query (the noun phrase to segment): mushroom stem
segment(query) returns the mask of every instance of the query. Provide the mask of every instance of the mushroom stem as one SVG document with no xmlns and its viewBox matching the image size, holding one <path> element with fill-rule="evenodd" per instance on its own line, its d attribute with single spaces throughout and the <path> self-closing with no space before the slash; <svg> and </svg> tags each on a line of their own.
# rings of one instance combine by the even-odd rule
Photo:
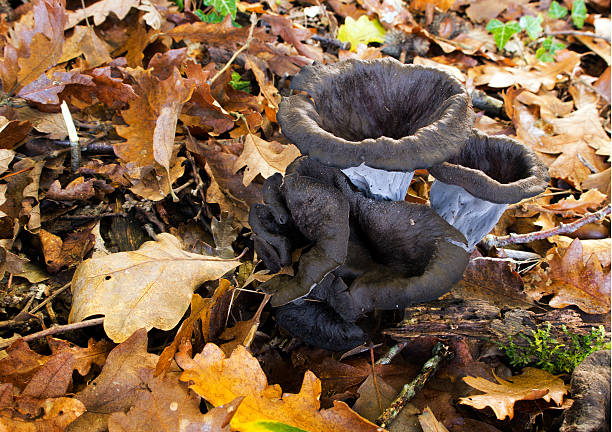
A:
<svg viewBox="0 0 612 432">
<path fill-rule="evenodd" d="M 435 179 L 430 190 L 430 205 L 443 219 L 462 233 L 468 241 L 468 247 L 471 251 L 494 227 L 508 206 L 504 203 L 494 203 L 475 197 L 460 186 L 450 185 Z"/>
<path fill-rule="evenodd" d="M 368 197 L 379 200 L 383 199 L 395 201 L 403 201 L 406 195 L 412 179 L 414 171 L 403 172 L 382 170 L 370 167 L 364 164 L 358 166 L 342 169 L 342 171 L 361 192 Z"/>
</svg>

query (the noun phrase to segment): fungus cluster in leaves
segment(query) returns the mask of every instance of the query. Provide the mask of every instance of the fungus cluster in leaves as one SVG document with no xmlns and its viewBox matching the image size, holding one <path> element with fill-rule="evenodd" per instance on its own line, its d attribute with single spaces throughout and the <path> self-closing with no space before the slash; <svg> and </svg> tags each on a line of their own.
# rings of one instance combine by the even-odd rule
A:
<svg viewBox="0 0 612 432">
<path fill-rule="evenodd" d="M 389 58 L 375 61 L 350 60 L 327 66 L 316 64 L 304 67 L 292 80 L 291 87 L 307 94 L 295 94 L 282 100 L 277 117 L 283 133 L 305 156 L 290 164 L 283 179 L 278 173 L 264 183 L 264 204 L 253 205 L 249 218 L 257 254 L 273 273 L 292 263 L 291 258 L 296 249 L 303 249 L 295 276 L 279 275 L 263 284 L 261 289 L 273 295 L 271 305 L 279 307 L 277 318 L 280 325 L 308 343 L 335 350 L 349 349 L 365 340 L 365 334 L 354 322 L 363 314 L 376 309 L 400 309 L 410 304 L 432 300 L 448 292 L 461 277 L 472 249 L 497 222 L 507 205 L 543 192 L 549 179 L 546 168 L 529 149 L 512 139 L 488 136 L 472 129 L 474 117 L 469 98 L 462 84 L 445 72 L 434 68 L 403 64 Z M 426 168 L 437 178 L 431 191 L 431 206 L 403 202 L 415 169 Z"/>
</svg>

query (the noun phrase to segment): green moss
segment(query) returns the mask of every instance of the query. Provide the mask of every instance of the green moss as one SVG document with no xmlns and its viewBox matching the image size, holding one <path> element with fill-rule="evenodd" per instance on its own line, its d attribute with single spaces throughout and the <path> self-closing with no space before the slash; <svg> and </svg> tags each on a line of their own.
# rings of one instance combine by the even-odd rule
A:
<svg viewBox="0 0 612 432">
<path fill-rule="evenodd" d="M 521 343 L 516 343 L 511 336 L 507 345 L 498 342 L 500 348 L 508 358 L 513 367 L 523 367 L 530 366 L 540 368 L 554 374 L 565 373 L 571 373 L 577 365 L 581 363 L 592 352 L 603 349 L 610 349 L 610 342 L 606 342 L 604 327 L 592 328 L 587 335 L 580 335 L 569 332 L 566 327 L 562 325 L 562 330 L 565 336 L 565 343 L 561 343 L 550 335 L 551 327 L 550 323 L 546 323 L 530 333 L 532 335 L 518 334 L 525 341 Z"/>
</svg>

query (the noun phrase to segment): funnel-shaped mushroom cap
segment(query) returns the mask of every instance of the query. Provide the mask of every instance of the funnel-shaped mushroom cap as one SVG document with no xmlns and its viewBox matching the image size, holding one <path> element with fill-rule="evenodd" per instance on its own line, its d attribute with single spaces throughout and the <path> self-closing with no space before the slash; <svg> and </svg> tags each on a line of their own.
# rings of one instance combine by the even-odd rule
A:
<svg viewBox="0 0 612 432">
<path fill-rule="evenodd" d="M 299 94 L 282 99 L 277 116 L 283 134 L 304 153 L 327 165 L 342 168 L 357 166 L 363 163 L 370 167 L 390 171 L 412 171 L 438 164 L 457 154 L 467 139 L 474 120 L 469 98 L 463 84 L 445 72 L 431 67 L 403 64 L 391 58 L 370 61 L 348 60 L 329 65 L 314 64 L 303 68 L 291 81 L 292 88 L 306 92 L 310 97 Z"/>
<path fill-rule="evenodd" d="M 458 155 L 441 164 L 432 167 L 428 170 L 435 178 L 447 184 L 461 187 L 475 197 L 489 202 L 501 204 L 509 204 L 518 202 L 526 198 L 538 195 L 546 189 L 549 179 L 547 168 L 538 158 L 535 153 L 516 140 L 505 136 L 489 136 L 477 130 L 473 130 L 468 142 Z"/>
</svg>

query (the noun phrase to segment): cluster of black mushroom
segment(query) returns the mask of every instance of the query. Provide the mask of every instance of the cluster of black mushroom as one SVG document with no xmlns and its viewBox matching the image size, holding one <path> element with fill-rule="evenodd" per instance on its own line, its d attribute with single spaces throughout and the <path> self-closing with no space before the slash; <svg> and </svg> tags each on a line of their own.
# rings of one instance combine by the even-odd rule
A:
<svg viewBox="0 0 612 432">
<path fill-rule="evenodd" d="M 469 97 L 463 85 L 449 74 L 435 68 L 402 64 L 392 59 L 371 61 L 348 60 L 327 66 L 318 64 L 305 67 L 292 79 L 291 88 L 305 93 L 295 94 L 282 100 L 277 117 L 283 133 L 304 154 L 289 166 L 284 177 L 278 174 L 267 179 L 264 185 L 264 203 L 252 206 L 249 219 L 257 254 L 272 273 L 292 264 L 296 266 L 295 276 L 278 275 L 261 286 L 264 291 L 273 294 L 272 305 L 276 307 L 278 324 L 307 343 L 333 350 L 349 349 L 364 342 L 367 336 L 356 323 L 359 317 L 376 309 L 401 309 L 411 304 L 433 300 L 448 292 L 461 278 L 474 246 L 494 227 L 507 205 L 538 194 L 545 190 L 549 178 L 546 168 L 528 148 L 512 138 L 486 135 L 473 129 L 474 115 Z M 435 179 L 430 192 L 430 206 L 404 202 L 415 169 L 427 169 Z M 301 251 L 298 263 L 291 263 L 296 251 Z"/>
</svg>

